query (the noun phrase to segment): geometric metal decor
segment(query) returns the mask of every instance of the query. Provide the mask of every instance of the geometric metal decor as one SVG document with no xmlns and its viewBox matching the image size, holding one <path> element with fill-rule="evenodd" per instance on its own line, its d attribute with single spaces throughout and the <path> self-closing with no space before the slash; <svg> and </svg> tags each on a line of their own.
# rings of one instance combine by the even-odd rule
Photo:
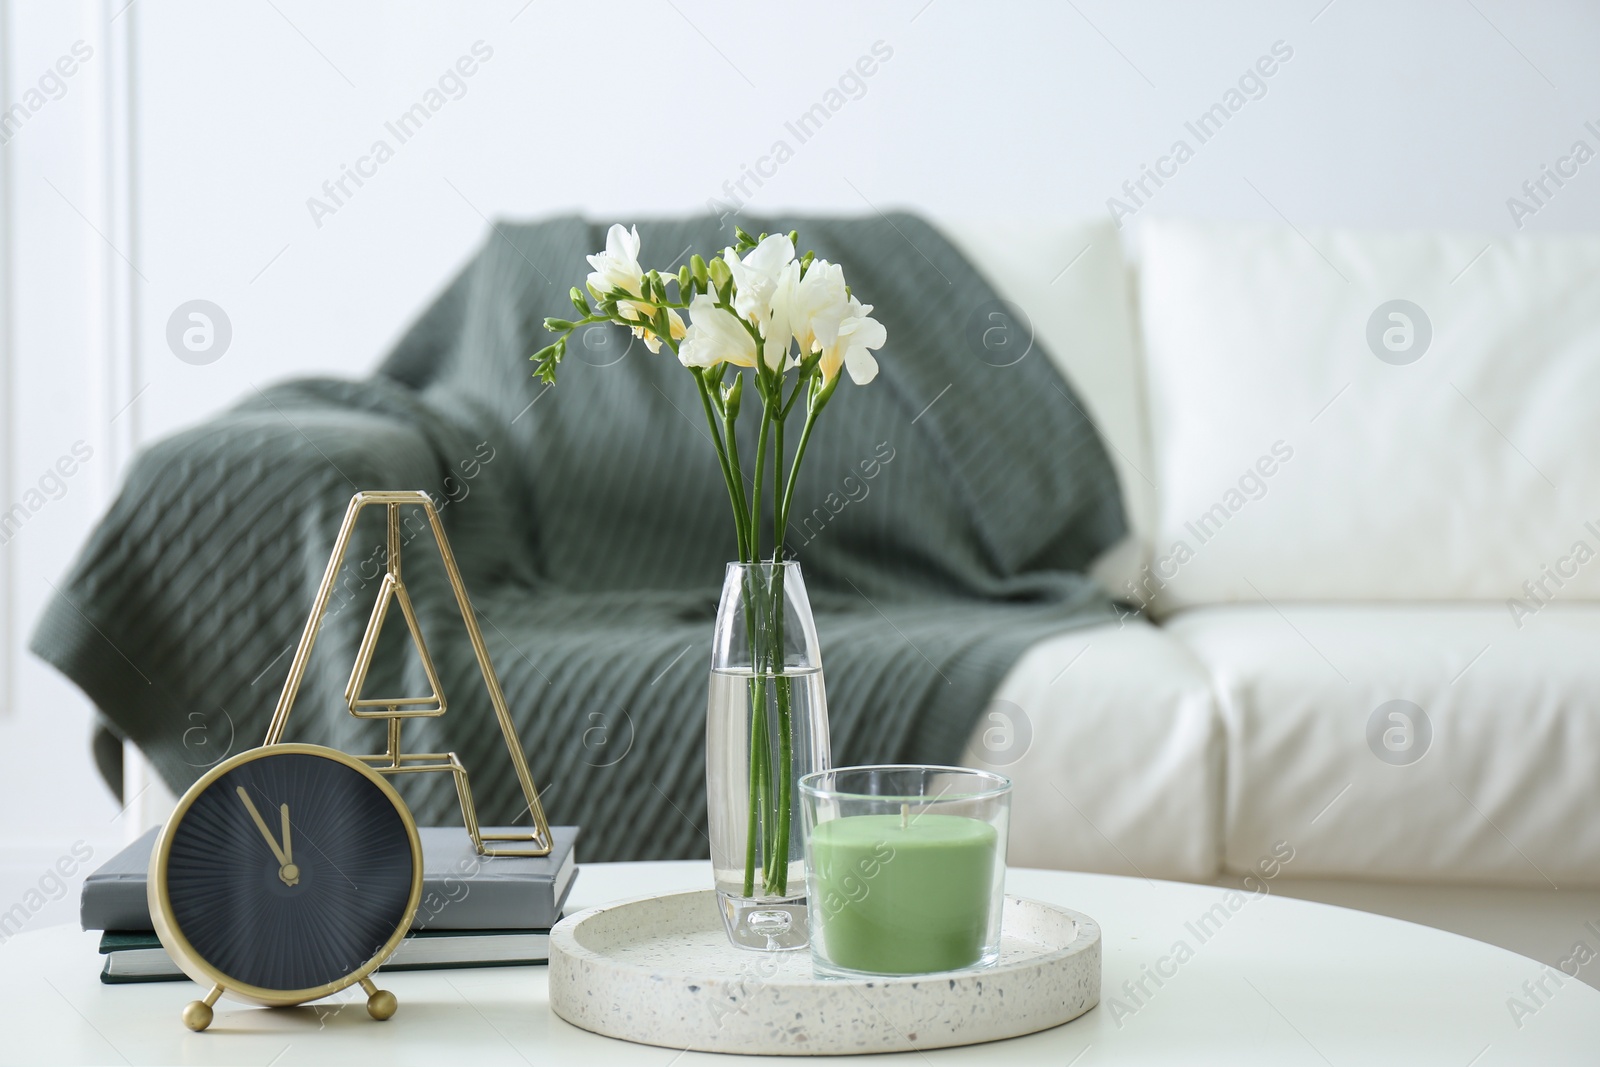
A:
<svg viewBox="0 0 1600 1067">
<path fill-rule="evenodd" d="M 542 856 L 550 853 L 552 841 L 549 826 L 466 590 L 431 497 L 424 491 L 365 491 L 352 497 L 263 744 L 277 744 L 282 737 L 361 511 L 370 506 L 384 506 L 387 520 L 387 569 L 344 694 L 349 713 L 361 719 L 387 719 L 387 745 L 384 753 L 356 756 L 381 775 L 449 772 L 454 778 L 465 826 L 478 854 L 492 856 Z M 480 828 L 466 768 L 454 753 L 404 753 L 401 743 L 401 727 L 406 718 L 443 716 L 447 709 L 446 699 L 402 577 L 400 508 L 412 506 L 423 509 L 453 590 L 533 825 L 529 832 L 483 834 Z M 394 603 L 398 604 L 432 692 L 423 697 L 365 697 L 363 691 L 381 630 Z M 485 842 L 502 842 L 490 848 Z"/>
</svg>

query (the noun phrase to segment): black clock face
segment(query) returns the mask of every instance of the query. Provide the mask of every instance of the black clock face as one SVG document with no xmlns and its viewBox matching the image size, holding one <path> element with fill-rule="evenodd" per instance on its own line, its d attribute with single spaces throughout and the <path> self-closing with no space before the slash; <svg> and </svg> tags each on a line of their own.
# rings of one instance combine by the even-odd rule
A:
<svg viewBox="0 0 1600 1067">
<path fill-rule="evenodd" d="M 172 833 L 165 880 L 173 924 L 198 957 L 232 982 L 274 990 L 307 990 L 341 980 L 370 960 L 409 921 L 415 862 L 408 824 L 387 793 L 366 775 L 334 758 L 303 752 L 265 753 L 224 773 L 195 798 Z"/>
</svg>

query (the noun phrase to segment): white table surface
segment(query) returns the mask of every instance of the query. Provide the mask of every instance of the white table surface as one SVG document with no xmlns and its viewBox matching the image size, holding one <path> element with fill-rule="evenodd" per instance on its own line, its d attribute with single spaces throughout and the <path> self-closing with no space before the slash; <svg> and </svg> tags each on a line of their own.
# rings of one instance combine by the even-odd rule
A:
<svg viewBox="0 0 1600 1067">
<path fill-rule="evenodd" d="M 1100 920 L 1105 934 L 1101 1007 L 1055 1030 L 991 1045 L 900 1054 L 908 1062 L 936 1065 L 972 1063 L 1080 1067 L 1114 1064 L 1450 1065 L 1600 1064 L 1600 991 L 1571 979 L 1558 987 L 1544 966 L 1496 947 L 1398 920 L 1270 895 L 1248 898 L 1202 939 L 1193 927 L 1226 893 L 1209 887 L 1100 875 L 1014 869 L 1008 876 L 1008 892 L 1069 905 Z M 603 1065 L 739 1067 L 778 1060 L 690 1053 L 605 1039 L 568 1025 L 549 1012 L 543 967 L 395 973 L 378 977 L 400 999 L 399 1013 L 387 1023 L 372 1022 L 359 995 L 291 1009 L 262 1009 L 222 999 L 209 1032 L 185 1031 L 178 1012 L 201 991 L 188 983 L 105 986 L 98 981 L 97 935 L 62 925 L 20 935 L 0 947 L 0 1063 L 342 1064 Z M 568 912 L 617 898 L 707 886 L 708 863 L 584 865 Z M 1123 989 L 1170 954 L 1180 940 L 1194 952 L 1185 962 L 1161 962 L 1161 986 L 1147 976 L 1138 1002 Z M 1517 1023 L 1507 1003 L 1514 996 L 1537 1009 Z M 1523 985 L 1543 978 L 1546 992 L 1533 1001 Z M 1114 1012 L 1113 997 L 1132 1010 Z"/>
</svg>

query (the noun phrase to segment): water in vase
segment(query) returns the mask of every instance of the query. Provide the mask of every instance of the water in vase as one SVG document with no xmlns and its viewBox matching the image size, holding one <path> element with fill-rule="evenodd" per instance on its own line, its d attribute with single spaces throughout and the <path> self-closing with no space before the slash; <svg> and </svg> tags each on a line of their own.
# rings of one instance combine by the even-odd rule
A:
<svg viewBox="0 0 1600 1067">
<path fill-rule="evenodd" d="M 722 800 L 709 806 L 711 850 L 718 899 L 731 941 L 744 948 L 773 951 L 801 948 L 807 944 L 804 870 L 798 777 L 829 766 L 826 701 L 820 666 L 771 674 L 736 668 L 711 670 L 707 726 L 707 785 L 709 794 Z"/>
</svg>

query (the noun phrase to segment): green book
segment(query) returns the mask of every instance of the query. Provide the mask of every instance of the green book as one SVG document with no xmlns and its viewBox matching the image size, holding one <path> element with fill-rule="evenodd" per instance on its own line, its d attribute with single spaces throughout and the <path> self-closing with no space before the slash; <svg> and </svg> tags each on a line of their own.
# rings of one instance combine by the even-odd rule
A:
<svg viewBox="0 0 1600 1067">
<path fill-rule="evenodd" d="M 380 970 L 393 971 L 547 964 L 548 958 L 549 930 L 422 930 L 408 934 Z M 106 957 L 100 978 L 104 984 L 114 984 L 188 980 L 168 955 L 153 931 L 105 931 L 100 941 L 99 952 Z"/>
</svg>

